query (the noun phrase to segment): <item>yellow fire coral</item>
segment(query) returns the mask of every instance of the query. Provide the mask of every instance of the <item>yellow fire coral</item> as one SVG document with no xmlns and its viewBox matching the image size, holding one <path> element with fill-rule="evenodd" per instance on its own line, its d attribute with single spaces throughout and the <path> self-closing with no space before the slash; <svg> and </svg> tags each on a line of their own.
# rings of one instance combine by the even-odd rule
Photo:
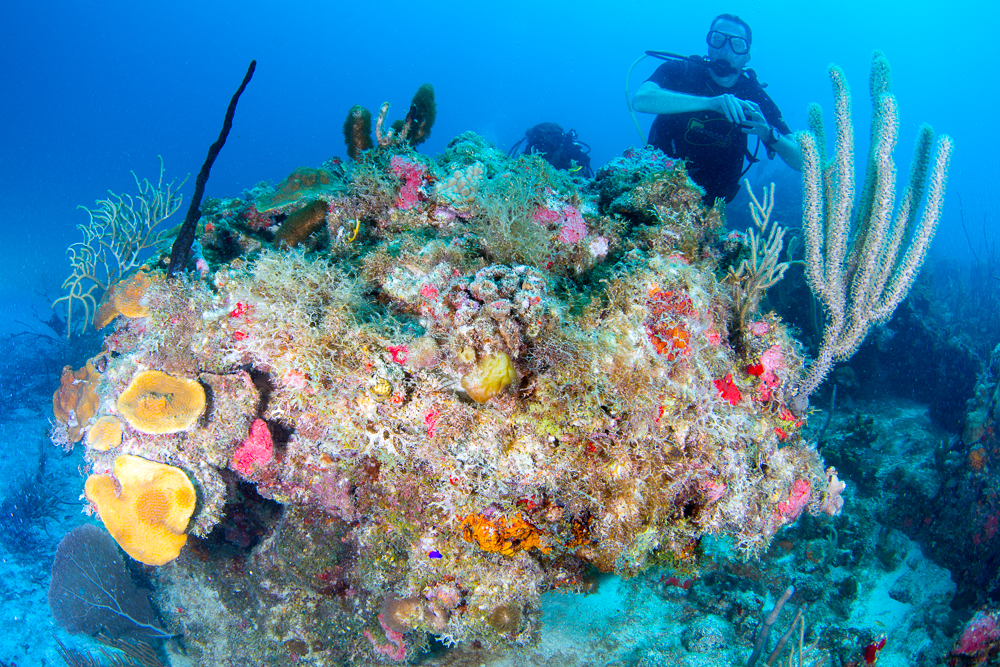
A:
<svg viewBox="0 0 1000 667">
<path fill-rule="evenodd" d="M 138 373 L 118 399 L 118 410 L 128 423 L 138 431 L 149 434 L 165 434 L 185 431 L 192 427 L 204 412 L 206 405 L 206 395 L 203 387 L 197 381 L 173 377 L 165 372 L 149 370 Z"/>
<path fill-rule="evenodd" d="M 187 475 L 179 468 L 129 455 L 117 456 L 114 463 L 113 476 L 97 474 L 92 475 L 86 480 L 85 491 L 87 499 L 95 505 L 102 520 L 112 536 L 130 557 L 147 565 L 159 566 L 174 560 L 187 540 L 186 530 L 195 508 L 197 496 L 193 485 Z M 116 493 L 116 479 L 121 489 L 120 494 Z"/>
<path fill-rule="evenodd" d="M 470 397 L 478 403 L 484 403 L 501 391 L 515 379 L 516 375 L 513 365 L 508 355 L 502 351 L 488 356 L 479 361 L 475 367 L 461 379 L 461 384 Z"/>
<path fill-rule="evenodd" d="M 112 416 L 103 416 L 97 420 L 87 433 L 87 445 L 92 449 L 99 451 L 107 451 L 120 445 L 123 437 L 123 428 L 121 422 L 116 418 Z"/>
<path fill-rule="evenodd" d="M 94 366 L 93 359 L 87 361 L 85 366 L 74 372 L 70 366 L 65 366 L 62 373 L 59 389 L 53 394 L 53 412 L 56 420 L 66 426 L 70 442 L 77 442 L 82 439 L 85 425 L 95 414 L 98 403 L 96 384 L 100 377 Z"/>
<path fill-rule="evenodd" d="M 96 330 L 100 330 L 107 326 L 117 317 L 121 314 L 117 309 L 114 303 L 114 294 L 116 290 L 116 285 L 112 285 L 105 293 L 102 300 L 94 313 L 93 320 L 93 325 Z"/>
<path fill-rule="evenodd" d="M 501 515 L 495 518 L 488 518 L 482 514 L 470 514 L 463 519 L 461 526 L 462 536 L 465 541 L 477 544 L 483 551 L 499 553 L 511 557 L 518 551 L 525 551 L 536 548 L 546 554 L 551 549 L 543 545 L 540 531 L 520 516 L 510 516 Z"/>
</svg>

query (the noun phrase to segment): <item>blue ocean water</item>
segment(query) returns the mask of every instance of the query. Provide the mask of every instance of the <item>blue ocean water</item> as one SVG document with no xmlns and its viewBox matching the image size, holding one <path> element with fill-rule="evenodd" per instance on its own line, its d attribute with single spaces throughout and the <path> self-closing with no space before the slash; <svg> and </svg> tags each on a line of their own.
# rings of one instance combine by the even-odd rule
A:
<svg viewBox="0 0 1000 667">
<path fill-rule="evenodd" d="M 636 64 L 626 89 L 629 66 L 648 49 L 700 55 L 710 18 L 721 12 L 736 12 L 753 26 L 752 66 L 794 130 L 806 128 L 806 104 L 819 101 L 829 118 L 832 100 L 826 69 L 831 62 L 842 66 L 853 88 L 855 128 L 868 128 L 867 77 L 873 49 L 883 50 L 893 66 L 893 90 L 902 109 L 896 168 L 904 176 L 918 125 L 927 121 L 956 140 L 943 216 L 930 258 L 940 266 L 969 266 L 993 256 L 999 232 L 1000 139 L 992 120 L 1000 99 L 993 81 L 995 28 L 1000 22 L 1000 7 L 994 2 L 845 2 L 829 5 L 794 2 L 583 2 L 436 3 L 182 2 L 166 3 L 100 2 L 5 3 L 0 13 L 0 82 L 6 102 L 0 104 L 0 215 L 5 231 L 0 268 L 0 334 L 8 338 L 1 449 L 14 462 L 23 436 L 33 457 L 51 417 L 44 390 L 36 413 L 14 403 L 29 394 L 8 387 L 58 372 L 59 360 L 41 362 L 30 349 L 53 351 L 44 322 L 68 269 L 65 248 L 76 240 L 87 215 L 76 206 L 90 206 L 108 191 L 132 192 L 133 176 L 155 179 L 162 155 L 168 179 L 186 177 L 184 210 L 208 146 L 215 139 L 229 100 L 252 58 L 257 70 L 238 106 L 233 129 L 208 179 L 206 197 L 233 197 L 265 180 L 275 184 L 295 169 L 345 155 L 341 126 L 346 110 L 356 103 L 375 110 L 386 99 L 400 118 L 420 83 L 432 82 L 437 95 L 438 120 L 421 153 L 439 155 L 453 137 L 471 129 L 504 151 L 536 123 L 550 120 L 577 131 L 591 149 L 595 169 L 642 141 L 652 118 L 638 113 L 641 135 L 634 126 L 625 102 L 660 62 L 650 57 Z M 899 578 L 950 564 L 925 564 L 903 573 L 900 563 L 916 563 L 919 549 L 902 542 L 892 550 L 900 559 L 883 568 Z M 767 160 L 748 174 L 756 182 L 800 183 L 796 174 Z M 950 432 L 914 418 L 908 427 L 930 439 L 955 440 L 963 424 L 954 421 Z M 894 442 L 892 425 L 875 425 L 901 468 L 912 452 L 912 442 Z M 0 590 L 0 608 L 48 585 L 41 579 Z M 23 667 L 40 658 L 36 646 L 26 659 L 17 643 L 0 647 L 0 660 Z M 990 387 L 990 361 L 979 356 L 981 373 L 961 402 L 974 399 L 976 386 Z M 642 664 L 646 644 L 637 640 L 634 651 L 617 664 Z M 896 583 L 876 578 L 887 592 L 872 606 L 902 604 L 888 592 Z M 844 625 L 867 623 L 860 612 L 845 611 Z M 20 628 L 24 617 L 21 610 L 0 617 Z M 981 558 L 998 561 L 997 548 L 985 543 Z M 858 129 L 858 156 L 865 155 L 866 130 Z M 1000 290 L 995 274 L 982 284 L 987 293 Z M 976 340 L 975 348 L 990 351 L 1000 340 Z M 965 619 L 936 625 L 955 634 Z M 52 633 L 52 622 L 19 633 Z M 879 513 L 877 494 L 864 511 Z M 851 433 L 854 413 L 840 416 Z M 932 357 L 925 364 L 948 364 L 948 359 Z M 935 288 L 950 279 L 942 268 Z M 937 614 L 951 601 L 936 600 Z M 894 382 L 913 382 L 905 373 Z"/>
<path fill-rule="evenodd" d="M 534 124 L 548 120 L 576 130 L 593 149 L 593 164 L 601 165 L 640 139 L 626 110 L 624 81 L 629 65 L 647 49 L 703 54 L 705 27 L 714 15 L 730 10 L 744 17 L 754 29 L 753 66 L 793 129 L 804 129 L 806 104 L 814 101 L 832 107 L 825 67 L 832 62 L 843 67 L 853 85 L 858 126 L 866 127 L 866 82 L 871 51 L 882 48 L 893 65 L 893 87 L 901 102 L 900 169 L 904 169 L 918 124 L 925 121 L 955 137 L 958 151 L 951 173 L 949 193 L 962 195 L 966 219 L 979 232 L 982 220 L 996 204 L 998 136 L 984 119 L 996 98 L 988 82 L 991 40 L 974 26 L 990 25 L 998 10 L 992 3 L 962 2 L 943 10 L 938 3 L 842 3 L 834 13 L 793 2 L 747 3 L 622 3 L 613 10 L 587 3 L 516 3 L 477 10 L 464 3 L 440 3 L 417 12 L 407 4 L 332 6 L 306 2 L 284 10 L 270 3 L 172 3 L 156 5 L 113 3 L 54 3 L 43 12 L 15 2 L 4 8 L 2 81 L 8 102 L 0 108 L 0 125 L 4 132 L 0 185 L 6 208 L 8 261 L 2 263 L 4 303 L 25 307 L 41 285 L 57 283 L 64 270 L 62 249 L 75 239 L 75 226 L 83 221 L 76 205 L 90 205 L 109 189 L 119 192 L 131 187 L 130 169 L 142 178 L 155 174 L 161 154 L 170 176 L 195 174 L 217 132 L 226 104 L 251 59 L 258 59 L 258 72 L 242 103 L 232 135 L 208 185 L 207 196 L 232 195 L 263 180 L 278 181 L 297 166 L 317 163 L 344 151 L 340 129 L 344 110 L 357 103 L 374 108 L 388 99 L 401 112 L 419 83 L 433 82 L 441 113 L 424 152 L 437 153 L 460 132 L 471 129 L 505 149 Z M 957 197 L 950 197 L 935 250 L 957 254 L 968 249 L 957 220 Z M 647 58 L 633 73 L 633 91 L 659 62 Z"/>
</svg>

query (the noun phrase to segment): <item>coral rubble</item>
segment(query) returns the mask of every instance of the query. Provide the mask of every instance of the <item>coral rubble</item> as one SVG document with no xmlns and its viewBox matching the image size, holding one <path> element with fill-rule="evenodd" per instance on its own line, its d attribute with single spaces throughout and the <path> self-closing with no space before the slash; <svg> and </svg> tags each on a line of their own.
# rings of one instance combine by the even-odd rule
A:
<svg viewBox="0 0 1000 667">
<path fill-rule="evenodd" d="M 632 575 L 660 561 L 696 568 L 704 535 L 726 535 L 746 558 L 761 554 L 777 531 L 804 513 L 838 512 L 842 487 L 801 433 L 802 422 L 781 403 L 782 390 L 801 377 L 800 348 L 776 315 L 753 312 L 737 327 L 732 288 L 725 278 L 731 259 L 721 208 L 706 209 L 681 165 L 650 151 L 630 151 L 607 166 L 586 187 L 532 155 L 509 159 L 468 132 L 435 161 L 413 152 L 405 142 L 375 147 L 358 139 L 353 148 L 363 159 L 327 170 L 299 170 L 277 190 L 208 204 L 201 224 L 208 271 L 175 282 L 143 278 L 143 317 L 119 318 L 106 341 L 107 367 L 100 375 L 66 376 L 57 405 L 79 404 L 80 384 L 97 394 L 96 407 L 65 419 L 82 433 L 88 419 L 120 418 L 122 435 L 110 452 L 94 446 L 85 452 L 102 493 L 88 496 L 124 512 L 154 513 L 147 506 L 114 497 L 112 475 L 127 493 L 136 485 L 117 474 L 156 462 L 188 481 L 198 493 L 185 544 L 170 521 L 177 558 L 157 571 L 162 611 L 170 627 L 184 627 L 186 650 L 200 665 L 241 661 L 289 664 L 307 654 L 314 664 L 406 660 L 435 639 L 493 650 L 532 643 L 540 634 L 540 594 L 550 589 L 584 590 L 593 571 Z M 158 419 L 136 419 L 135 404 Z"/>
</svg>

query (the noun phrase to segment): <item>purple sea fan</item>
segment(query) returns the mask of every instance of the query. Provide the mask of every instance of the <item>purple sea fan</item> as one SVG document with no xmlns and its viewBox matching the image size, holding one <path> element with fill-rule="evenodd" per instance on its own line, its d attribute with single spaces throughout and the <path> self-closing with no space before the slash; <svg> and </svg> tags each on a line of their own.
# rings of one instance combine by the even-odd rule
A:
<svg viewBox="0 0 1000 667">
<path fill-rule="evenodd" d="M 53 617 L 61 627 L 71 633 L 85 633 L 92 636 L 101 630 L 114 638 L 164 638 L 172 635 L 159 626 L 149 601 L 148 594 L 134 584 L 114 541 L 106 532 L 90 523 L 73 529 L 60 541 L 52 568 L 52 577 L 48 598 Z"/>
</svg>

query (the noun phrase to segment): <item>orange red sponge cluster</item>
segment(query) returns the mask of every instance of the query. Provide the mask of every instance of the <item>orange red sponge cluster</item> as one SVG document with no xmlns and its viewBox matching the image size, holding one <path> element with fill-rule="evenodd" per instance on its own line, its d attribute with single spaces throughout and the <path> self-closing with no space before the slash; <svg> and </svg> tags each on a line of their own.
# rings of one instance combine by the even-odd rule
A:
<svg viewBox="0 0 1000 667">
<path fill-rule="evenodd" d="M 518 551 L 525 551 L 536 548 L 546 554 L 550 549 L 544 545 L 540 531 L 519 515 L 513 516 L 501 515 L 491 518 L 481 513 L 466 515 L 461 524 L 462 536 L 465 541 L 477 544 L 483 551 L 499 553 L 511 557 Z"/>
<path fill-rule="evenodd" d="M 665 355 L 668 360 L 673 360 L 687 351 L 690 343 L 690 334 L 684 321 L 695 314 L 692 303 L 686 294 L 679 291 L 661 290 L 654 286 L 647 302 L 649 313 L 645 323 L 649 338 L 659 355 Z"/>
</svg>

